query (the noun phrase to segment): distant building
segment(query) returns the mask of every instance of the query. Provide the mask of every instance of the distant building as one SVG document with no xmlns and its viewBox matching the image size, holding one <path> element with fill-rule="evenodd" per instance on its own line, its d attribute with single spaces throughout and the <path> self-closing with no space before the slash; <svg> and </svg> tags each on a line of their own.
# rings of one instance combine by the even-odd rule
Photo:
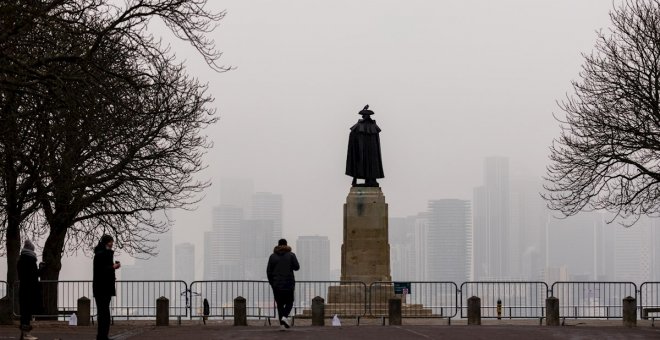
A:
<svg viewBox="0 0 660 340">
<path fill-rule="evenodd" d="M 479 187 L 475 188 L 473 201 L 474 251 L 474 278 L 480 280 L 487 280 L 508 279 L 517 273 L 513 267 L 518 261 L 511 254 L 510 190 L 509 175 L 509 165 L 508 158 L 500 157 L 490 157 L 485 160 L 484 173 L 484 185 Z"/>
<path fill-rule="evenodd" d="M 205 233 L 205 246 L 204 253 L 205 269 L 204 278 L 207 280 L 236 280 L 243 279 L 244 272 L 241 266 L 241 230 L 243 218 L 243 209 L 238 207 L 226 205 L 223 205 L 213 208 L 212 217 L 212 231 Z"/>
<path fill-rule="evenodd" d="M 415 250 L 414 257 L 415 269 L 414 276 L 415 280 L 424 281 L 428 280 L 428 251 L 429 245 L 428 238 L 430 217 L 428 212 L 417 214 L 414 223 L 414 244 Z"/>
<path fill-rule="evenodd" d="M 266 280 L 266 265 L 269 257 L 276 243 L 273 243 L 274 225 L 273 220 L 259 220 L 252 219 L 248 220 L 243 220 L 241 224 L 241 238 L 240 242 L 241 256 L 241 266 L 243 270 L 243 277 L 247 280 Z"/>
<path fill-rule="evenodd" d="M 619 225 L 613 225 L 608 227 L 615 228 L 614 267 L 616 280 L 622 280 L 634 282 L 639 285 L 644 282 L 653 280 L 653 257 L 655 240 L 651 238 L 652 234 L 652 222 L 649 218 L 645 217 L 639 220 L 636 224 L 627 228 Z"/>
<path fill-rule="evenodd" d="M 611 281 L 616 280 L 614 273 L 614 226 L 606 224 L 606 218 L 603 213 L 591 212 L 585 212 L 563 219 L 550 218 L 548 222 L 547 233 L 548 241 L 548 267 L 558 267 L 565 266 L 572 281 L 580 278 L 591 281 Z"/>
<path fill-rule="evenodd" d="M 471 264 L 472 236 L 470 202 L 465 200 L 453 199 L 430 200 L 428 207 L 427 256 L 427 280 L 462 282 L 469 280 L 471 273 Z"/>
<path fill-rule="evenodd" d="M 547 209 L 545 201 L 539 196 L 543 186 L 535 180 L 517 180 L 511 182 L 511 227 L 510 231 L 511 239 L 510 254 L 512 258 L 512 277 L 524 280 L 530 280 L 534 281 L 543 280 L 543 270 L 546 265 L 547 243 L 546 234 L 549 221 L 552 217 Z"/>
<path fill-rule="evenodd" d="M 296 242 L 296 246 L 293 250 L 296 254 L 301 266 L 300 271 L 296 275 L 296 279 L 300 280 L 315 281 L 323 281 L 330 280 L 330 243 L 327 236 L 299 236 Z"/>
<path fill-rule="evenodd" d="M 267 192 L 258 192 L 252 195 L 251 212 L 251 219 L 258 220 L 272 220 L 274 229 L 273 238 L 273 243 L 276 243 L 278 239 L 282 238 L 282 211 L 283 207 L 282 196 L 279 194 L 275 194 Z"/>
<path fill-rule="evenodd" d="M 549 284 L 560 281 L 569 281 L 570 277 L 566 266 L 560 266 L 558 267 L 547 267 L 544 272 L 544 281 Z"/>
<path fill-rule="evenodd" d="M 195 246 L 191 243 L 179 243 L 175 245 L 175 280 L 182 280 L 189 284 L 195 280 Z"/>
<path fill-rule="evenodd" d="M 401 281 L 408 280 L 417 280 L 418 276 L 418 270 L 417 253 L 422 250 L 415 246 L 415 226 L 416 216 L 403 218 L 391 217 L 388 224 L 389 234 L 391 271 L 392 279 Z"/>
</svg>

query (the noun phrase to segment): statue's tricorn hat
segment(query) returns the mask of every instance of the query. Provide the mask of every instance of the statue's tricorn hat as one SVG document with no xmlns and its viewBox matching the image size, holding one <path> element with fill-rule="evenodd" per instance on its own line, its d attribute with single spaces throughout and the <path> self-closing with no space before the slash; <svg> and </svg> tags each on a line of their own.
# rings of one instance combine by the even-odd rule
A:
<svg viewBox="0 0 660 340">
<path fill-rule="evenodd" d="M 361 115 L 372 115 L 375 113 L 371 110 L 369 110 L 369 105 L 367 105 L 358 113 Z"/>
</svg>

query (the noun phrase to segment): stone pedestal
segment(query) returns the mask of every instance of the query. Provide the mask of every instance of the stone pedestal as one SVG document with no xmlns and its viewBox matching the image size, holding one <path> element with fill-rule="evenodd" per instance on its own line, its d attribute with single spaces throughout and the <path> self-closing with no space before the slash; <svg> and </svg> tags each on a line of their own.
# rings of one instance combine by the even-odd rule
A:
<svg viewBox="0 0 660 340">
<path fill-rule="evenodd" d="M 365 282 L 367 286 L 376 281 L 391 281 L 390 268 L 390 249 L 388 239 L 388 206 L 380 187 L 352 187 L 344 205 L 344 217 L 341 272 L 341 281 L 356 281 Z"/>
<path fill-rule="evenodd" d="M 324 307 L 325 315 L 331 316 L 336 314 L 341 317 L 382 316 L 388 316 L 389 308 L 388 301 L 393 298 L 398 298 L 399 303 L 398 314 L 404 316 L 432 316 L 432 310 L 425 308 L 419 304 L 407 304 L 405 297 L 395 295 L 394 287 L 391 283 L 390 260 L 390 248 L 388 240 L 388 207 L 381 189 L 377 187 L 352 187 L 347 197 L 344 207 L 343 240 L 341 251 L 341 285 L 328 287 L 327 301 Z M 313 314 L 311 310 L 305 309 L 301 316 L 309 317 Z M 371 285 L 376 281 L 385 283 Z M 365 306 L 365 302 L 369 303 L 371 308 Z"/>
</svg>

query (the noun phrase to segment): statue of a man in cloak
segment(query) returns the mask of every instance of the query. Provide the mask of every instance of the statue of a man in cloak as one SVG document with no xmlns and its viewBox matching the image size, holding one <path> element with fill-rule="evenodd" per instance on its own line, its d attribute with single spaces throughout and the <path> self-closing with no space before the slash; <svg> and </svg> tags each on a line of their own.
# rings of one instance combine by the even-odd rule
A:
<svg viewBox="0 0 660 340">
<path fill-rule="evenodd" d="M 369 105 L 367 105 L 358 113 L 363 116 L 357 123 L 350 128 L 346 167 L 346 175 L 353 177 L 352 186 L 379 187 L 377 179 L 384 178 L 380 145 L 379 132 L 382 130 L 377 126 L 376 121 L 370 117 L 375 113 L 369 109 Z M 356 179 L 365 179 L 365 184 L 358 184 Z"/>
</svg>

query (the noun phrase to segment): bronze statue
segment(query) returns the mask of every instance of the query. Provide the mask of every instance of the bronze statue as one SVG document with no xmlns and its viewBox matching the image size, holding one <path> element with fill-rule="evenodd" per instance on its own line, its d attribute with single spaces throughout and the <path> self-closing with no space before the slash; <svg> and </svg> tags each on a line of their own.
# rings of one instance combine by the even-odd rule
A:
<svg viewBox="0 0 660 340">
<path fill-rule="evenodd" d="M 353 177 L 352 186 L 378 187 L 379 185 L 376 180 L 384 177 L 380 147 L 379 133 L 381 130 L 377 125 L 375 120 L 369 117 L 375 113 L 369 109 L 369 105 L 367 105 L 359 113 L 363 118 L 350 128 L 346 167 L 346 175 Z M 365 179 L 365 184 L 360 184 L 356 183 L 358 178 Z"/>
</svg>

